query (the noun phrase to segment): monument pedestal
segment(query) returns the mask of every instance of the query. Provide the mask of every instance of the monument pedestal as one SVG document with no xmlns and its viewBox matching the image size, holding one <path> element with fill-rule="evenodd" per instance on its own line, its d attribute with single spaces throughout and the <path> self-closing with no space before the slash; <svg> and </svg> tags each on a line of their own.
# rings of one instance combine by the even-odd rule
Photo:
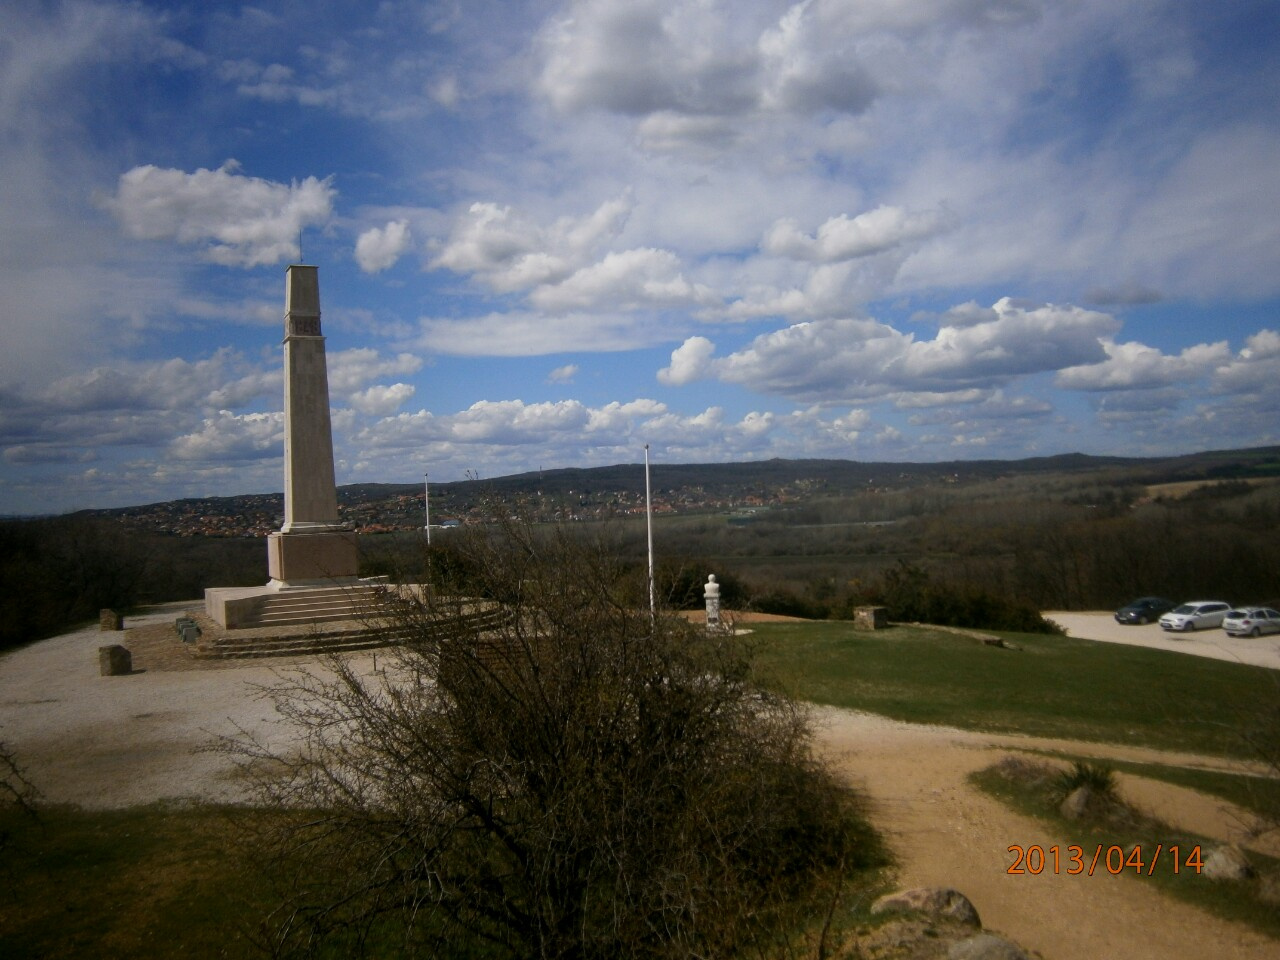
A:
<svg viewBox="0 0 1280 960">
<path fill-rule="evenodd" d="M 268 567 L 272 586 L 312 586 L 352 580 L 358 577 L 358 558 L 357 535 L 350 531 L 328 531 L 315 533 L 297 532 L 275 532 L 268 536 Z"/>
</svg>

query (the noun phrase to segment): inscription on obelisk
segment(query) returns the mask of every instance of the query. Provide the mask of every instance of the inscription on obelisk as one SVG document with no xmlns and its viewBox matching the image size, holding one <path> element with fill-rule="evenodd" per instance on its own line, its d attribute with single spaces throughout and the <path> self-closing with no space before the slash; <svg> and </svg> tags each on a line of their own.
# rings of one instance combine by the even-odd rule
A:
<svg viewBox="0 0 1280 960">
<path fill-rule="evenodd" d="M 356 535 L 341 524 L 338 517 L 324 338 L 321 333 L 318 273 L 316 266 L 292 265 L 287 271 L 284 352 L 285 393 L 284 522 L 280 531 L 268 537 L 269 569 L 273 586 L 308 585 L 327 580 L 356 578 L 358 571 Z"/>
</svg>

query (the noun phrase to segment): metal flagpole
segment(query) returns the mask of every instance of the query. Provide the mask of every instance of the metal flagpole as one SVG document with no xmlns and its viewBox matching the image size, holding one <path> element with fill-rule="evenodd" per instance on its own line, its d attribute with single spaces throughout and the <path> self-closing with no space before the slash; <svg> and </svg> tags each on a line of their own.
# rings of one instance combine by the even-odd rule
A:
<svg viewBox="0 0 1280 960">
<path fill-rule="evenodd" d="M 656 621 L 654 561 L 650 474 L 649 453 L 650 445 L 646 443 L 644 447 L 645 453 L 645 493 L 648 548 L 648 588 L 651 618 L 651 622 Z"/>
<path fill-rule="evenodd" d="M 429 492 L 428 473 L 424 473 L 424 493 L 426 542 L 430 547 L 431 539 L 431 533 L 429 499 Z"/>
</svg>

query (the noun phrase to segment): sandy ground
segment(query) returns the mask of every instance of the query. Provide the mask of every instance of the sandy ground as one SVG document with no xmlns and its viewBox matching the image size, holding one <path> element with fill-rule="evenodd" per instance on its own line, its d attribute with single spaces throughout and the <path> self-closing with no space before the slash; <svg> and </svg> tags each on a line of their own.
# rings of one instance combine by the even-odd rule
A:
<svg viewBox="0 0 1280 960">
<path fill-rule="evenodd" d="M 954 729 L 905 724 L 850 710 L 816 710 L 819 748 L 871 797 L 875 822 L 885 832 L 898 859 L 901 885 L 939 884 L 959 888 L 975 903 L 986 925 L 1053 960 L 1095 960 L 1101 958 L 1184 960 L 1277 960 L 1280 943 L 1170 900 L 1131 876 L 1008 875 L 1010 844 L 1051 846 L 1062 841 L 1037 822 L 1013 813 L 970 787 L 964 777 L 1014 749 L 1055 749 L 1118 759 L 1152 760 L 1231 768 L 1225 761 L 1125 748 L 973 733 Z M 286 671 L 318 664 L 291 659 L 244 662 L 220 669 L 144 670 L 122 678 L 98 675 L 97 647 L 120 639 L 95 627 L 33 645 L 0 658 L 0 736 L 15 752 L 47 800 L 110 808 L 164 799 L 234 801 L 244 796 L 229 759 L 206 749 L 214 737 L 244 729 L 275 743 L 287 743 L 289 737 L 257 690 Z M 1189 790 L 1133 777 L 1121 777 L 1123 794 L 1176 826 L 1228 841 L 1242 840 L 1242 813 Z M 1245 659 L 1216 637 L 1186 641 L 1110 623 L 1122 640 L 1209 656 Z M 1054 615 L 1073 635 L 1108 640 L 1105 615 Z M 128 627 L 167 621 L 190 605 L 170 604 L 127 622 Z M 1247 641 L 1253 653 L 1276 655 L 1273 644 Z M 353 658 L 358 670 L 374 671 L 372 654 Z"/>
</svg>

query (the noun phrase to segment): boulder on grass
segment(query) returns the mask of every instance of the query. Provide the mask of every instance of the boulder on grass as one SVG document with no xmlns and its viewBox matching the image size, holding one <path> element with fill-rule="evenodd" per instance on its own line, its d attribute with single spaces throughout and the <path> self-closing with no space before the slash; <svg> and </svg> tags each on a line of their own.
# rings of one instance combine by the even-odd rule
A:
<svg viewBox="0 0 1280 960">
<path fill-rule="evenodd" d="M 1200 875 L 1213 880 L 1244 880 L 1253 874 L 1252 867 L 1240 847 L 1229 845 L 1212 849 L 1204 859 Z"/>
<path fill-rule="evenodd" d="M 917 912 L 936 918 L 953 920 L 970 926 L 981 927 L 981 922 L 976 908 L 963 894 L 953 888 L 921 887 L 897 892 L 883 896 L 874 902 L 871 908 L 871 914 Z"/>
</svg>

